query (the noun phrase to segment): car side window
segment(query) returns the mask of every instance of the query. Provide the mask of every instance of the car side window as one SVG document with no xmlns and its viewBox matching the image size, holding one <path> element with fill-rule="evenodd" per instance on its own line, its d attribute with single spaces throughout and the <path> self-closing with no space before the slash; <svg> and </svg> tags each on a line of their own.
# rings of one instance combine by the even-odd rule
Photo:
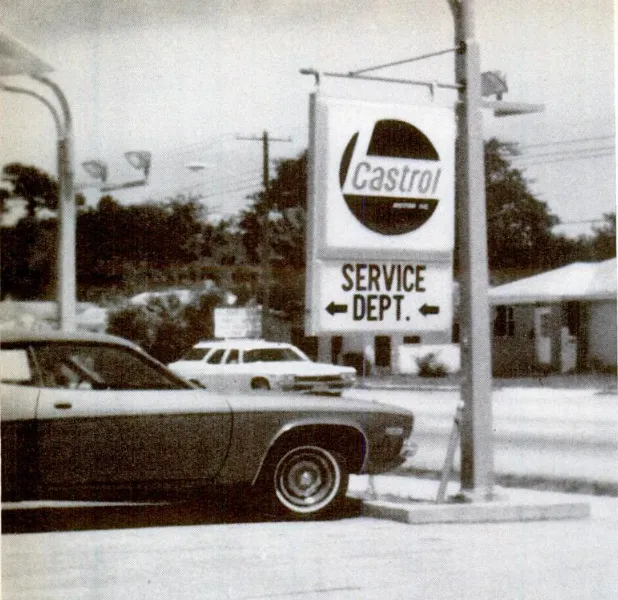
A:
<svg viewBox="0 0 618 600">
<path fill-rule="evenodd" d="M 244 363 L 248 363 L 259 362 L 261 359 L 261 350 L 249 350 L 244 352 L 244 356 L 243 361 Z"/>
<path fill-rule="evenodd" d="M 217 349 L 207 358 L 206 362 L 210 364 L 219 364 L 225 352 L 225 349 Z"/>
<path fill-rule="evenodd" d="M 231 349 L 229 352 L 225 362 L 227 363 L 225 364 L 238 364 L 239 362 L 239 350 L 237 349 Z"/>
<path fill-rule="evenodd" d="M 33 370 L 29 359 L 27 350 L 24 348 L 17 348 L 13 349 L 0 349 L 0 378 L 1 382 L 23 385 L 33 384 Z"/>
<path fill-rule="evenodd" d="M 155 363 L 151 363 L 143 357 L 127 348 L 111 345 L 61 343 L 42 345 L 35 347 L 36 358 L 42 373 L 44 387 L 72 389 L 112 389 L 119 390 L 142 389 L 179 389 L 184 387 L 177 379 L 166 373 Z"/>
</svg>

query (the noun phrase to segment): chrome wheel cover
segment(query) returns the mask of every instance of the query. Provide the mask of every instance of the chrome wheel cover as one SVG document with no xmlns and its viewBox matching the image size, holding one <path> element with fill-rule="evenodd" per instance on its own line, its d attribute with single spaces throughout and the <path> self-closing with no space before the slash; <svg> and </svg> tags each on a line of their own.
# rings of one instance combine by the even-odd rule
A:
<svg viewBox="0 0 618 600">
<path fill-rule="evenodd" d="M 329 505 L 337 496 L 341 488 L 342 478 L 341 469 L 336 459 L 329 451 L 317 446 L 301 446 L 288 451 L 279 461 L 274 472 L 274 480 L 276 496 L 283 506 L 292 511 L 298 513 L 307 514 L 317 512 Z"/>
</svg>

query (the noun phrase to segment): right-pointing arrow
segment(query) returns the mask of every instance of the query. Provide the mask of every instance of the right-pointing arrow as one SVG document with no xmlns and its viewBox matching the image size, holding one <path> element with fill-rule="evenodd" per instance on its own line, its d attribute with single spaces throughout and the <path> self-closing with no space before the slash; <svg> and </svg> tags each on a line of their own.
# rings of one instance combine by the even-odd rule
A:
<svg viewBox="0 0 618 600">
<path fill-rule="evenodd" d="M 439 314 L 440 310 L 440 306 L 435 306 L 424 304 L 420 307 L 419 311 L 423 316 Z"/>
</svg>

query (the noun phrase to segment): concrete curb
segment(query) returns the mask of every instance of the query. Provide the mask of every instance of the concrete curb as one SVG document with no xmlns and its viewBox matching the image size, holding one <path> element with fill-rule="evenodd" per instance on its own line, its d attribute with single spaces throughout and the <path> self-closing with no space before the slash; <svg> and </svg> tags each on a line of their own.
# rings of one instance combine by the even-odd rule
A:
<svg viewBox="0 0 618 600">
<path fill-rule="evenodd" d="M 460 524 L 514 522 L 575 519 L 582 519 L 590 517 L 590 506 L 584 502 L 576 502 L 544 504 L 525 504 L 497 502 L 478 502 L 462 504 L 438 504 L 432 505 L 428 503 L 395 502 L 378 500 L 376 501 L 363 501 L 363 512 L 365 516 L 392 520 L 409 524 L 423 524 L 456 523 Z"/>
<path fill-rule="evenodd" d="M 466 524 L 578 519 L 585 519 L 591 516 L 590 504 L 586 497 L 516 488 L 494 488 L 495 500 L 462 500 L 457 481 L 448 482 L 446 494 L 447 501 L 438 503 L 436 497 L 439 481 L 388 475 L 374 476 L 354 476 L 350 481 L 349 494 L 363 502 L 363 514 L 370 517 L 387 519 L 410 524 L 453 523 Z"/>
</svg>

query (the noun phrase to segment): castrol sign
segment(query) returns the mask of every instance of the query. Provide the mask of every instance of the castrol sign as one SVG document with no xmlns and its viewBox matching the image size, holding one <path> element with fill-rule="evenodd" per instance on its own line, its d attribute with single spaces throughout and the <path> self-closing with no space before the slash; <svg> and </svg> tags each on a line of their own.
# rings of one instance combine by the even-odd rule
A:
<svg viewBox="0 0 618 600">
<path fill-rule="evenodd" d="M 400 235 L 414 231 L 426 223 L 433 214 L 438 204 L 438 190 L 442 171 L 439 155 L 432 143 L 421 131 L 408 122 L 392 119 L 386 119 L 375 122 L 368 140 L 357 131 L 346 147 L 340 164 L 340 182 L 344 199 L 351 212 L 362 225 L 377 233 L 387 235 Z"/>
<path fill-rule="evenodd" d="M 319 240 L 326 250 L 369 249 L 390 253 L 394 250 L 414 250 L 452 252 L 454 241 L 454 155 L 455 123 L 453 111 L 442 107 L 377 104 L 315 94 L 312 101 L 312 149 L 314 153 L 313 191 L 316 205 L 325 229 Z"/>
<path fill-rule="evenodd" d="M 454 244 L 454 164 L 455 122 L 453 110 L 436 106 L 413 106 L 334 98 L 318 92 L 311 96 L 308 189 L 307 307 L 306 334 L 313 335 L 324 333 L 341 334 L 354 331 L 382 333 L 450 331 L 452 323 L 452 263 Z"/>
</svg>

